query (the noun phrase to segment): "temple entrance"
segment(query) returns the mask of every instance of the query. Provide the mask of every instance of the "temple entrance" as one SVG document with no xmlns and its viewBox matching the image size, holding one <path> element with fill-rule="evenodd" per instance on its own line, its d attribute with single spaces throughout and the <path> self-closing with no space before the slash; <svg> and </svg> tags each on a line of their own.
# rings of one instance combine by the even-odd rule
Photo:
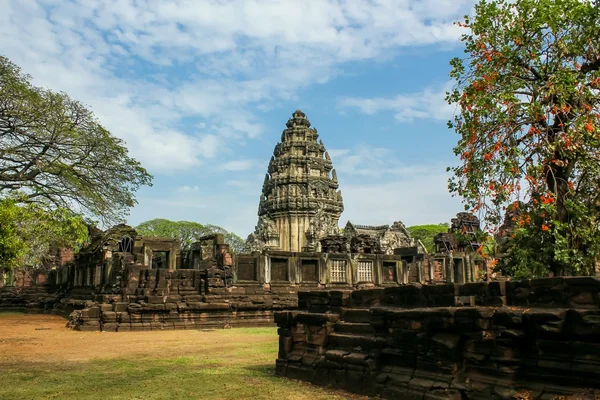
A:
<svg viewBox="0 0 600 400">
<path fill-rule="evenodd" d="M 454 277 L 454 282 L 457 283 L 462 283 L 464 282 L 463 271 L 463 259 L 461 258 L 455 258 L 454 261 L 453 271 Z"/>
<path fill-rule="evenodd" d="M 153 251 L 152 254 L 152 269 L 169 269 L 169 252 L 167 251 Z"/>
</svg>

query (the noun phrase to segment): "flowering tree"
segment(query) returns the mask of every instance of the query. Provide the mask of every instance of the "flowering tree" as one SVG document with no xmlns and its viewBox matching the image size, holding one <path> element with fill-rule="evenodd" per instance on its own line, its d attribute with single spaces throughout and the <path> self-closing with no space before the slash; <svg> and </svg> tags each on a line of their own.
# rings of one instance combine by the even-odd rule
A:
<svg viewBox="0 0 600 400">
<path fill-rule="evenodd" d="M 579 0 L 482 0 L 476 5 L 474 18 L 467 17 L 457 24 L 467 31 L 462 37 L 467 58 L 453 58 L 451 77 L 456 80 L 456 86 L 447 96 L 447 101 L 458 106 L 459 112 L 449 124 L 460 136 L 455 152 L 462 162 L 452 169 L 454 176 L 449 183 L 450 191 L 463 197 L 466 210 L 481 213 L 489 232 L 494 233 L 507 212 L 514 225 L 504 259 L 507 272 L 519 277 L 542 275 L 550 270 L 556 274 L 590 272 L 600 252 L 600 11 L 597 2 Z"/>
</svg>

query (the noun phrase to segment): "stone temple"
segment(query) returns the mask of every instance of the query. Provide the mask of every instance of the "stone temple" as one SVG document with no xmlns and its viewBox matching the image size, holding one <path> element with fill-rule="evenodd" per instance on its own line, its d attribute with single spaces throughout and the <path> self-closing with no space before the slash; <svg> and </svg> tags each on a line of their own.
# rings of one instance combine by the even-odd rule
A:
<svg viewBox="0 0 600 400">
<path fill-rule="evenodd" d="M 337 176 L 328 153 L 316 130 L 302 111 L 296 110 L 286 124 L 286 128 L 281 135 L 281 141 L 275 147 L 264 182 L 260 199 L 258 212 L 259 218 L 254 232 L 247 239 L 248 246 L 252 251 L 277 250 L 294 252 L 309 251 L 320 251 L 320 240 L 326 236 L 339 234 L 338 221 L 343 210 L 343 202 L 341 192 L 338 188 Z"/>
</svg>

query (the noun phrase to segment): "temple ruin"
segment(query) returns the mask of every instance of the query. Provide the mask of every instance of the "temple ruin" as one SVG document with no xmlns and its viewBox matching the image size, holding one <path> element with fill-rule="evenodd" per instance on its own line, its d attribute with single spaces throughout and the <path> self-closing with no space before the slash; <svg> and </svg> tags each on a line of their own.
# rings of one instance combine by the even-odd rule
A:
<svg viewBox="0 0 600 400">
<path fill-rule="evenodd" d="M 600 314 L 600 279 L 590 277 L 477 282 L 489 273 L 481 251 L 479 219 L 470 213 L 458 213 L 447 232 L 434 237 L 435 251 L 431 254 L 412 237 L 401 221 L 375 226 L 347 223 L 342 232 L 337 226 L 344 205 L 330 157 L 304 113 L 297 109 L 287 123 L 268 166 L 259 203 L 257 228 L 248 238 L 249 252 L 233 255 L 221 234 L 202 236 L 185 252 L 176 239 L 144 236 L 128 225 L 118 225 L 105 231 L 90 228 L 90 243 L 77 253 L 57 248 L 53 270 L 29 274 L 23 269 L 9 278 L 0 280 L 0 309 L 34 309 L 69 314 L 69 328 L 84 331 L 136 331 L 278 325 L 279 347 L 275 374 L 367 395 L 393 399 L 470 399 L 507 398 L 540 399 L 573 394 L 598 385 Z M 508 218 L 499 236 L 506 237 L 512 228 Z"/>
<path fill-rule="evenodd" d="M 472 232 L 480 228 L 475 217 L 460 214 L 447 235 L 440 238 L 437 254 L 426 255 L 400 221 L 378 226 L 360 225 L 348 222 L 342 232 L 337 225 L 344 206 L 337 176 L 329 156 L 316 130 L 302 111 L 296 110 L 288 121 L 270 161 L 260 197 L 256 229 L 248 238 L 248 253 L 232 255 L 221 234 L 202 237 L 184 252 L 175 239 L 143 236 L 127 225 L 119 225 L 104 232 L 96 229 L 90 230 L 91 242 L 70 262 L 59 264 L 45 277 L 37 279 L 40 284 L 31 296 L 19 296 L 7 289 L 0 290 L 0 307 L 37 307 L 75 312 L 71 317 L 71 328 L 86 330 L 185 329 L 204 326 L 247 326 L 273 324 L 274 311 L 294 309 L 298 306 L 297 293 L 304 290 L 346 290 L 398 286 L 414 283 L 424 284 L 470 282 L 476 280 L 477 274 L 469 252 L 457 236 L 466 225 Z"/>
</svg>

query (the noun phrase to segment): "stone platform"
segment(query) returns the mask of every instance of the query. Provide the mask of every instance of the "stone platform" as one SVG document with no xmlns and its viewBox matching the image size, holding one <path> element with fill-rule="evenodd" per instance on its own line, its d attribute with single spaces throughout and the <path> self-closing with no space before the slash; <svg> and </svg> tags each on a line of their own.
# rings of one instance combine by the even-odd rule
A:
<svg viewBox="0 0 600 400">
<path fill-rule="evenodd" d="M 408 285 L 400 287 L 359 291 L 316 291 L 299 293 L 299 310 L 275 313 L 275 318 L 279 328 L 279 355 L 275 366 L 278 375 L 372 396 L 394 399 L 550 399 L 587 393 L 574 398 L 598 398 L 600 386 L 600 306 L 598 296 L 600 281 L 594 277 L 541 279 L 513 282 L 472 283 L 461 285 Z"/>
</svg>

